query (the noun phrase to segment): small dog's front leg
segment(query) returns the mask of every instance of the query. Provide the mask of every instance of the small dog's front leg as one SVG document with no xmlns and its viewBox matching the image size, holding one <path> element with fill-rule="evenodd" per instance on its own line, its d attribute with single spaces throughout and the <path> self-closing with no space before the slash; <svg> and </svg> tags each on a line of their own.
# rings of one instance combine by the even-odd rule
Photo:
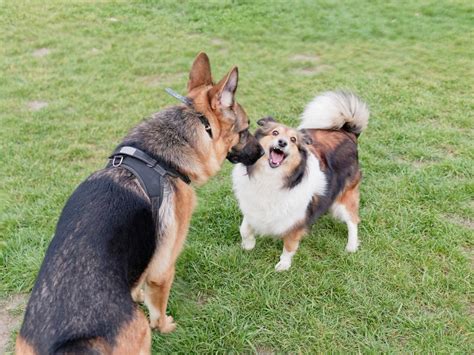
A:
<svg viewBox="0 0 474 355">
<path fill-rule="evenodd" d="M 244 216 L 242 223 L 240 227 L 240 232 L 242 240 L 241 245 L 242 248 L 246 250 L 252 250 L 255 246 L 256 243 L 255 236 L 254 232 L 252 228 L 248 223 L 245 217 Z"/>
<path fill-rule="evenodd" d="M 284 238 L 284 244 L 283 251 L 280 257 L 280 261 L 275 265 L 275 271 L 283 271 L 287 270 L 291 267 L 292 259 L 298 248 L 300 240 L 304 236 L 305 230 L 303 227 L 298 229 L 294 230 L 287 234 Z"/>
</svg>

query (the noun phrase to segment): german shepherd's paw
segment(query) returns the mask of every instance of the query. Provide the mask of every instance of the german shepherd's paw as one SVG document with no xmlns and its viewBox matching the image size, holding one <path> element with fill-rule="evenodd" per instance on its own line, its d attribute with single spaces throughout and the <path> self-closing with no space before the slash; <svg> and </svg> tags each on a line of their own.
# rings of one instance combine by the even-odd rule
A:
<svg viewBox="0 0 474 355">
<path fill-rule="evenodd" d="M 137 303 L 143 303 L 145 298 L 144 291 L 142 288 L 139 288 L 132 291 L 132 299 Z"/>
<path fill-rule="evenodd" d="M 172 316 L 166 316 L 164 317 L 159 317 L 161 318 L 156 321 L 149 324 L 153 329 L 157 329 L 160 333 L 164 334 L 173 332 L 176 328 L 176 324 Z"/>
</svg>

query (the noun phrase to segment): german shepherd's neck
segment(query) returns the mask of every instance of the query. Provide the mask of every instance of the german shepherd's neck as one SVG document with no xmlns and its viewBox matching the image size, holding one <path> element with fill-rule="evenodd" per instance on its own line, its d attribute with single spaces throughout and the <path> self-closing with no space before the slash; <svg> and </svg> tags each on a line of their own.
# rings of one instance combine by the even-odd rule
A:
<svg viewBox="0 0 474 355">
<path fill-rule="evenodd" d="M 200 113 L 189 107 L 182 105 L 171 107 L 155 114 L 151 117 L 132 129 L 119 146 L 123 146 L 127 145 L 135 147 L 145 152 L 155 159 L 163 161 L 181 173 L 190 177 L 193 182 L 201 183 L 206 181 L 211 175 L 207 166 L 210 152 L 206 149 L 210 146 L 211 139 L 207 133 L 204 126 L 200 120 Z"/>
</svg>

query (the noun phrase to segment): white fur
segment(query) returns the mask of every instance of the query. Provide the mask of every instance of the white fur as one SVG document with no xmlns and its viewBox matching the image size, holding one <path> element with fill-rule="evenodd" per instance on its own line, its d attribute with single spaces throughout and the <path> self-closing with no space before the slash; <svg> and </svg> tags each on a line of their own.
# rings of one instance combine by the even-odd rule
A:
<svg viewBox="0 0 474 355">
<path fill-rule="evenodd" d="M 338 91 L 336 92 L 326 92 L 314 98 L 306 107 L 301 117 L 301 123 L 298 129 L 340 129 L 346 123 L 353 127 L 353 129 L 359 133 L 367 127 L 369 116 L 369 111 L 367 105 L 353 93 Z"/>
<path fill-rule="evenodd" d="M 348 241 L 346 247 L 346 252 L 356 252 L 359 246 L 358 233 L 357 223 L 353 222 L 349 212 L 344 205 L 337 203 L 333 203 L 330 209 L 332 215 L 336 218 L 346 223 L 348 228 Z"/>
<path fill-rule="evenodd" d="M 233 171 L 233 185 L 235 194 L 244 217 L 244 222 L 241 229 L 243 239 L 242 244 L 251 247 L 250 236 L 254 232 L 258 234 L 281 236 L 299 222 L 305 219 L 308 205 L 315 194 L 324 195 L 326 188 L 326 179 L 324 174 L 320 169 L 319 162 L 313 154 L 308 154 L 306 175 L 300 183 L 291 189 L 283 187 L 284 179 L 284 171 L 280 168 L 272 169 L 267 163 L 257 167 L 250 178 L 244 165 L 237 164 Z M 252 233 L 248 233 L 249 227 Z"/>
<path fill-rule="evenodd" d="M 275 265 L 275 270 L 278 271 L 283 271 L 287 270 L 291 267 L 292 259 L 296 252 L 297 251 L 293 251 L 291 252 L 287 251 L 285 247 L 284 247 L 282 253 L 280 257 L 280 261 Z"/>
<path fill-rule="evenodd" d="M 242 238 L 242 242 L 241 245 L 243 249 L 248 250 L 252 250 L 255 246 L 256 243 L 255 236 L 254 232 L 252 228 L 248 223 L 245 217 L 244 218 L 240 227 L 240 233 Z"/>
</svg>

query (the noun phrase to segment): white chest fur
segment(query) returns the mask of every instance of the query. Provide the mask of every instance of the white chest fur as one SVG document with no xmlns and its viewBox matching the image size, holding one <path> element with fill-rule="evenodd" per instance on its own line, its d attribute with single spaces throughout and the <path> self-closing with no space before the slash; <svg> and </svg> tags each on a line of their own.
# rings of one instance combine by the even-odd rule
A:
<svg viewBox="0 0 474 355">
<path fill-rule="evenodd" d="M 326 181 L 324 173 L 320 170 L 319 162 L 313 155 L 309 153 L 307 164 L 307 172 L 301 183 L 291 189 L 284 188 L 285 178 L 283 169 L 273 169 L 266 163 L 254 171 L 250 179 L 247 174 L 247 170 L 242 164 L 238 164 L 233 171 L 233 188 L 243 214 L 247 221 L 256 233 L 260 234 L 280 236 L 293 227 L 295 223 L 305 220 L 308 205 L 315 194 L 324 195 L 326 187 Z"/>
</svg>

